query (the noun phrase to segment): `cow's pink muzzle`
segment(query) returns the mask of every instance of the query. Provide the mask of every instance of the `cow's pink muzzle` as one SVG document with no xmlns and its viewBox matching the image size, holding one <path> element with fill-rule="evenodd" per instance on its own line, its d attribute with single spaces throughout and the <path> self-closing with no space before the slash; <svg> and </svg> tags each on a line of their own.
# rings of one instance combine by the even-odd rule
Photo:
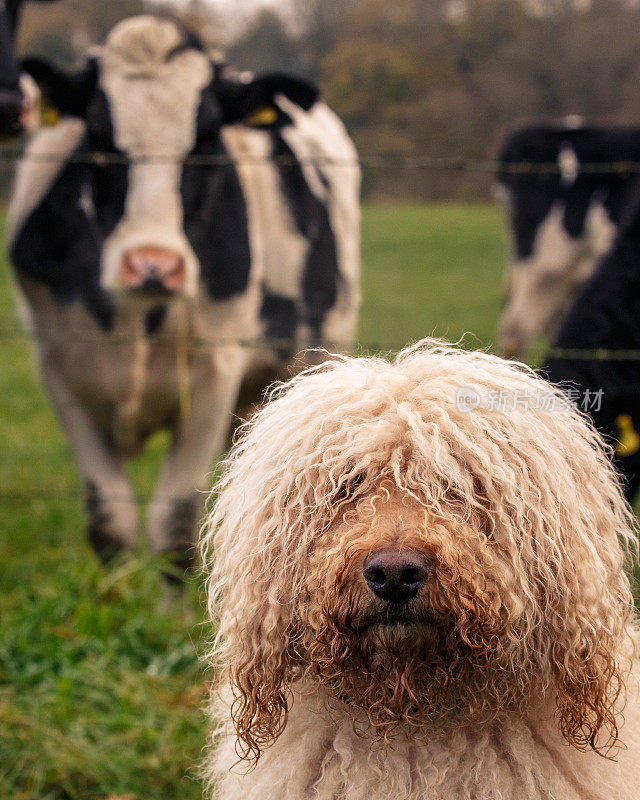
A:
<svg viewBox="0 0 640 800">
<path fill-rule="evenodd" d="M 121 271 L 122 286 L 126 289 L 139 291 L 151 294 L 156 293 L 178 292 L 183 289 L 186 275 L 185 260 L 183 256 L 171 250 L 152 246 L 144 246 L 127 251 L 123 257 Z"/>
</svg>

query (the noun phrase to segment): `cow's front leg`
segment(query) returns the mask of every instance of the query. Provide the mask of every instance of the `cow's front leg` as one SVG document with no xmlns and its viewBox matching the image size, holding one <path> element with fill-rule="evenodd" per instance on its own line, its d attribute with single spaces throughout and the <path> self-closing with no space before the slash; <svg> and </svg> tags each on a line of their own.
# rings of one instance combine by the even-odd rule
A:
<svg viewBox="0 0 640 800">
<path fill-rule="evenodd" d="M 218 348 L 205 364 L 196 365 L 191 372 L 191 393 L 189 414 L 181 422 L 174 433 L 172 445 L 162 469 L 155 495 L 149 509 L 148 524 L 149 543 L 154 552 L 170 553 L 177 566 L 187 569 L 194 559 L 197 529 L 202 513 L 213 459 L 222 452 L 248 358 L 244 349 L 235 345 L 224 348 Z"/>
<path fill-rule="evenodd" d="M 43 372 L 46 384 L 62 425 L 68 437 L 85 490 L 85 503 L 88 516 L 88 530 L 90 542 L 98 555 L 105 561 L 122 549 L 131 548 L 135 543 L 137 531 L 137 505 L 135 495 L 126 475 L 123 464 L 84 408 L 53 368 L 43 365 Z"/>
</svg>

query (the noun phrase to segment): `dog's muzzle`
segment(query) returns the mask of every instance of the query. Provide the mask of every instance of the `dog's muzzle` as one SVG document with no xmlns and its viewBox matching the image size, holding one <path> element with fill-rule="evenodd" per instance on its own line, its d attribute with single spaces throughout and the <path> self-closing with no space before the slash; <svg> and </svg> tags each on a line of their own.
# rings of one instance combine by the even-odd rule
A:
<svg viewBox="0 0 640 800">
<path fill-rule="evenodd" d="M 429 576 L 432 566 L 427 556 L 419 552 L 411 550 L 398 551 L 394 550 L 381 550 L 371 554 L 366 560 L 363 566 L 363 574 L 367 584 L 373 593 L 381 600 L 394 605 L 405 603 L 417 595 Z"/>
</svg>

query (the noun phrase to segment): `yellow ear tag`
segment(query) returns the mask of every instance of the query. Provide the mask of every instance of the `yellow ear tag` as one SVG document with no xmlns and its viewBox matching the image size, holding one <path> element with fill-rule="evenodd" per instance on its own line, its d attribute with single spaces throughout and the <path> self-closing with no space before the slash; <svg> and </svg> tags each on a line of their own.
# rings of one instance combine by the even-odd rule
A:
<svg viewBox="0 0 640 800">
<path fill-rule="evenodd" d="M 60 121 L 60 113 L 56 108 L 41 100 L 40 121 L 42 126 L 54 126 Z"/>
<path fill-rule="evenodd" d="M 276 109 L 272 107 L 265 106 L 257 110 L 243 120 L 244 124 L 254 127 L 260 127 L 273 124 L 278 119 L 278 113 Z"/>
<path fill-rule="evenodd" d="M 616 418 L 615 423 L 618 430 L 618 441 L 615 450 L 615 454 L 622 457 L 632 455 L 640 450 L 640 437 L 634 428 L 631 416 L 627 414 L 621 414 Z"/>
</svg>

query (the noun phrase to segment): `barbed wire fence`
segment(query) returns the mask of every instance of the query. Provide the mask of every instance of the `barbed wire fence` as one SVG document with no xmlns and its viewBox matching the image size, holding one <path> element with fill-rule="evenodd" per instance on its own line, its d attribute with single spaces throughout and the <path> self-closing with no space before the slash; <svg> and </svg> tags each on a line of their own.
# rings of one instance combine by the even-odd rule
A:
<svg viewBox="0 0 640 800">
<path fill-rule="evenodd" d="M 274 164 L 284 167 L 359 167 L 365 169 L 403 171 L 421 170 L 454 173 L 479 173 L 491 176 L 522 176 L 533 175 L 566 177 L 564 167 L 558 162 L 505 162 L 494 159 L 464 158 L 423 154 L 409 155 L 372 155 L 355 158 L 337 158 L 322 156 L 303 158 L 283 155 L 270 157 L 243 156 L 241 160 L 222 154 L 192 154 L 178 160 L 185 166 L 210 167 Z M 46 164 L 72 164 L 98 167 L 175 163 L 175 156 L 163 154 L 132 156 L 117 152 L 34 153 L 6 146 L 0 149 L 0 166 L 12 166 L 20 162 L 29 161 Z M 549 347 L 546 351 L 547 357 L 562 360 L 609 362 L 640 362 L 640 349 L 620 349 L 600 348 L 586 349 Z M 201 336 L 189 336 L 187 345 L 189 349 L 207 348 L 232 345 L 247 348 L 267 347 L 295 350 L 300 342 L 291 338 L 228 338 Z M 24 490 L 0 487 L 0 502 L 28 504 L 35 500 L 79 502 L 87 497 L 84 489 L 32 489 Z M 640 161 L 614 160 L 580 163 L 571 180 L 576 180 L 581 175 L 640 176 Z M 15 340 L 37 340 L 48 333 L 14 325 L 0 326 L 0 341 Z M 77 344 L 90 344 L 98 342 L 123 343 L 133 341 L 133 337 L 109 332 L 94 334 L 88 332 L 80 337 L 75 334 L 71 341 Z M 365 342 L 358 340 L 355 347 L 361 352 L 394 353 L 398 348 L 381 342 Z M 103 498 L 117 502 L 163 502 L 162 498 L 146 495 L 108 494 Z M 148 339 L 162 346 L 177 347 L 176 338 L 157 333 L 147 335 Z M 323 342 L 323 349 L 345 350 L 345 343 Z"/>
<path fill-rule="evenodd" d="M 294 167 L 301 166 L 371 167 L 376 169 L 409 170 L 421 169 L 450 172 L 480 172 L 492 175 L 505 174 L 567 175 L 567 168 L 558 161 L 543 162 L 526 160 L 506 162 L 497 159 L 447 156 L 435 156 L 428 154 L 386 154 L 351 157 L 335 157 L 316 154 L 306 157 L 300 157 L 288 155 L 258 156 L 244 155 L 240 158 L 234 158 L 226 154 L 190 154 L 178 160 L 173 154 L 154 153 L 131 155 L 116 151 L 78 151 L 67 153 L 53 152 L 32 152 L 6 146 L 0 150 L 0 163 L 11 164 L 23 161 L 46 163 L 83 164 L 97 166 L 180 162 L 185 165 L 202 166 L 229 166 L 271 164 Z M 602 174 L 627 175 L 640 174 L 640 161 L 626 160 L 606 160 L 600 161 L 581 162 L 576 166 L 574 178 L 581 174 Z"/>
</svg>

